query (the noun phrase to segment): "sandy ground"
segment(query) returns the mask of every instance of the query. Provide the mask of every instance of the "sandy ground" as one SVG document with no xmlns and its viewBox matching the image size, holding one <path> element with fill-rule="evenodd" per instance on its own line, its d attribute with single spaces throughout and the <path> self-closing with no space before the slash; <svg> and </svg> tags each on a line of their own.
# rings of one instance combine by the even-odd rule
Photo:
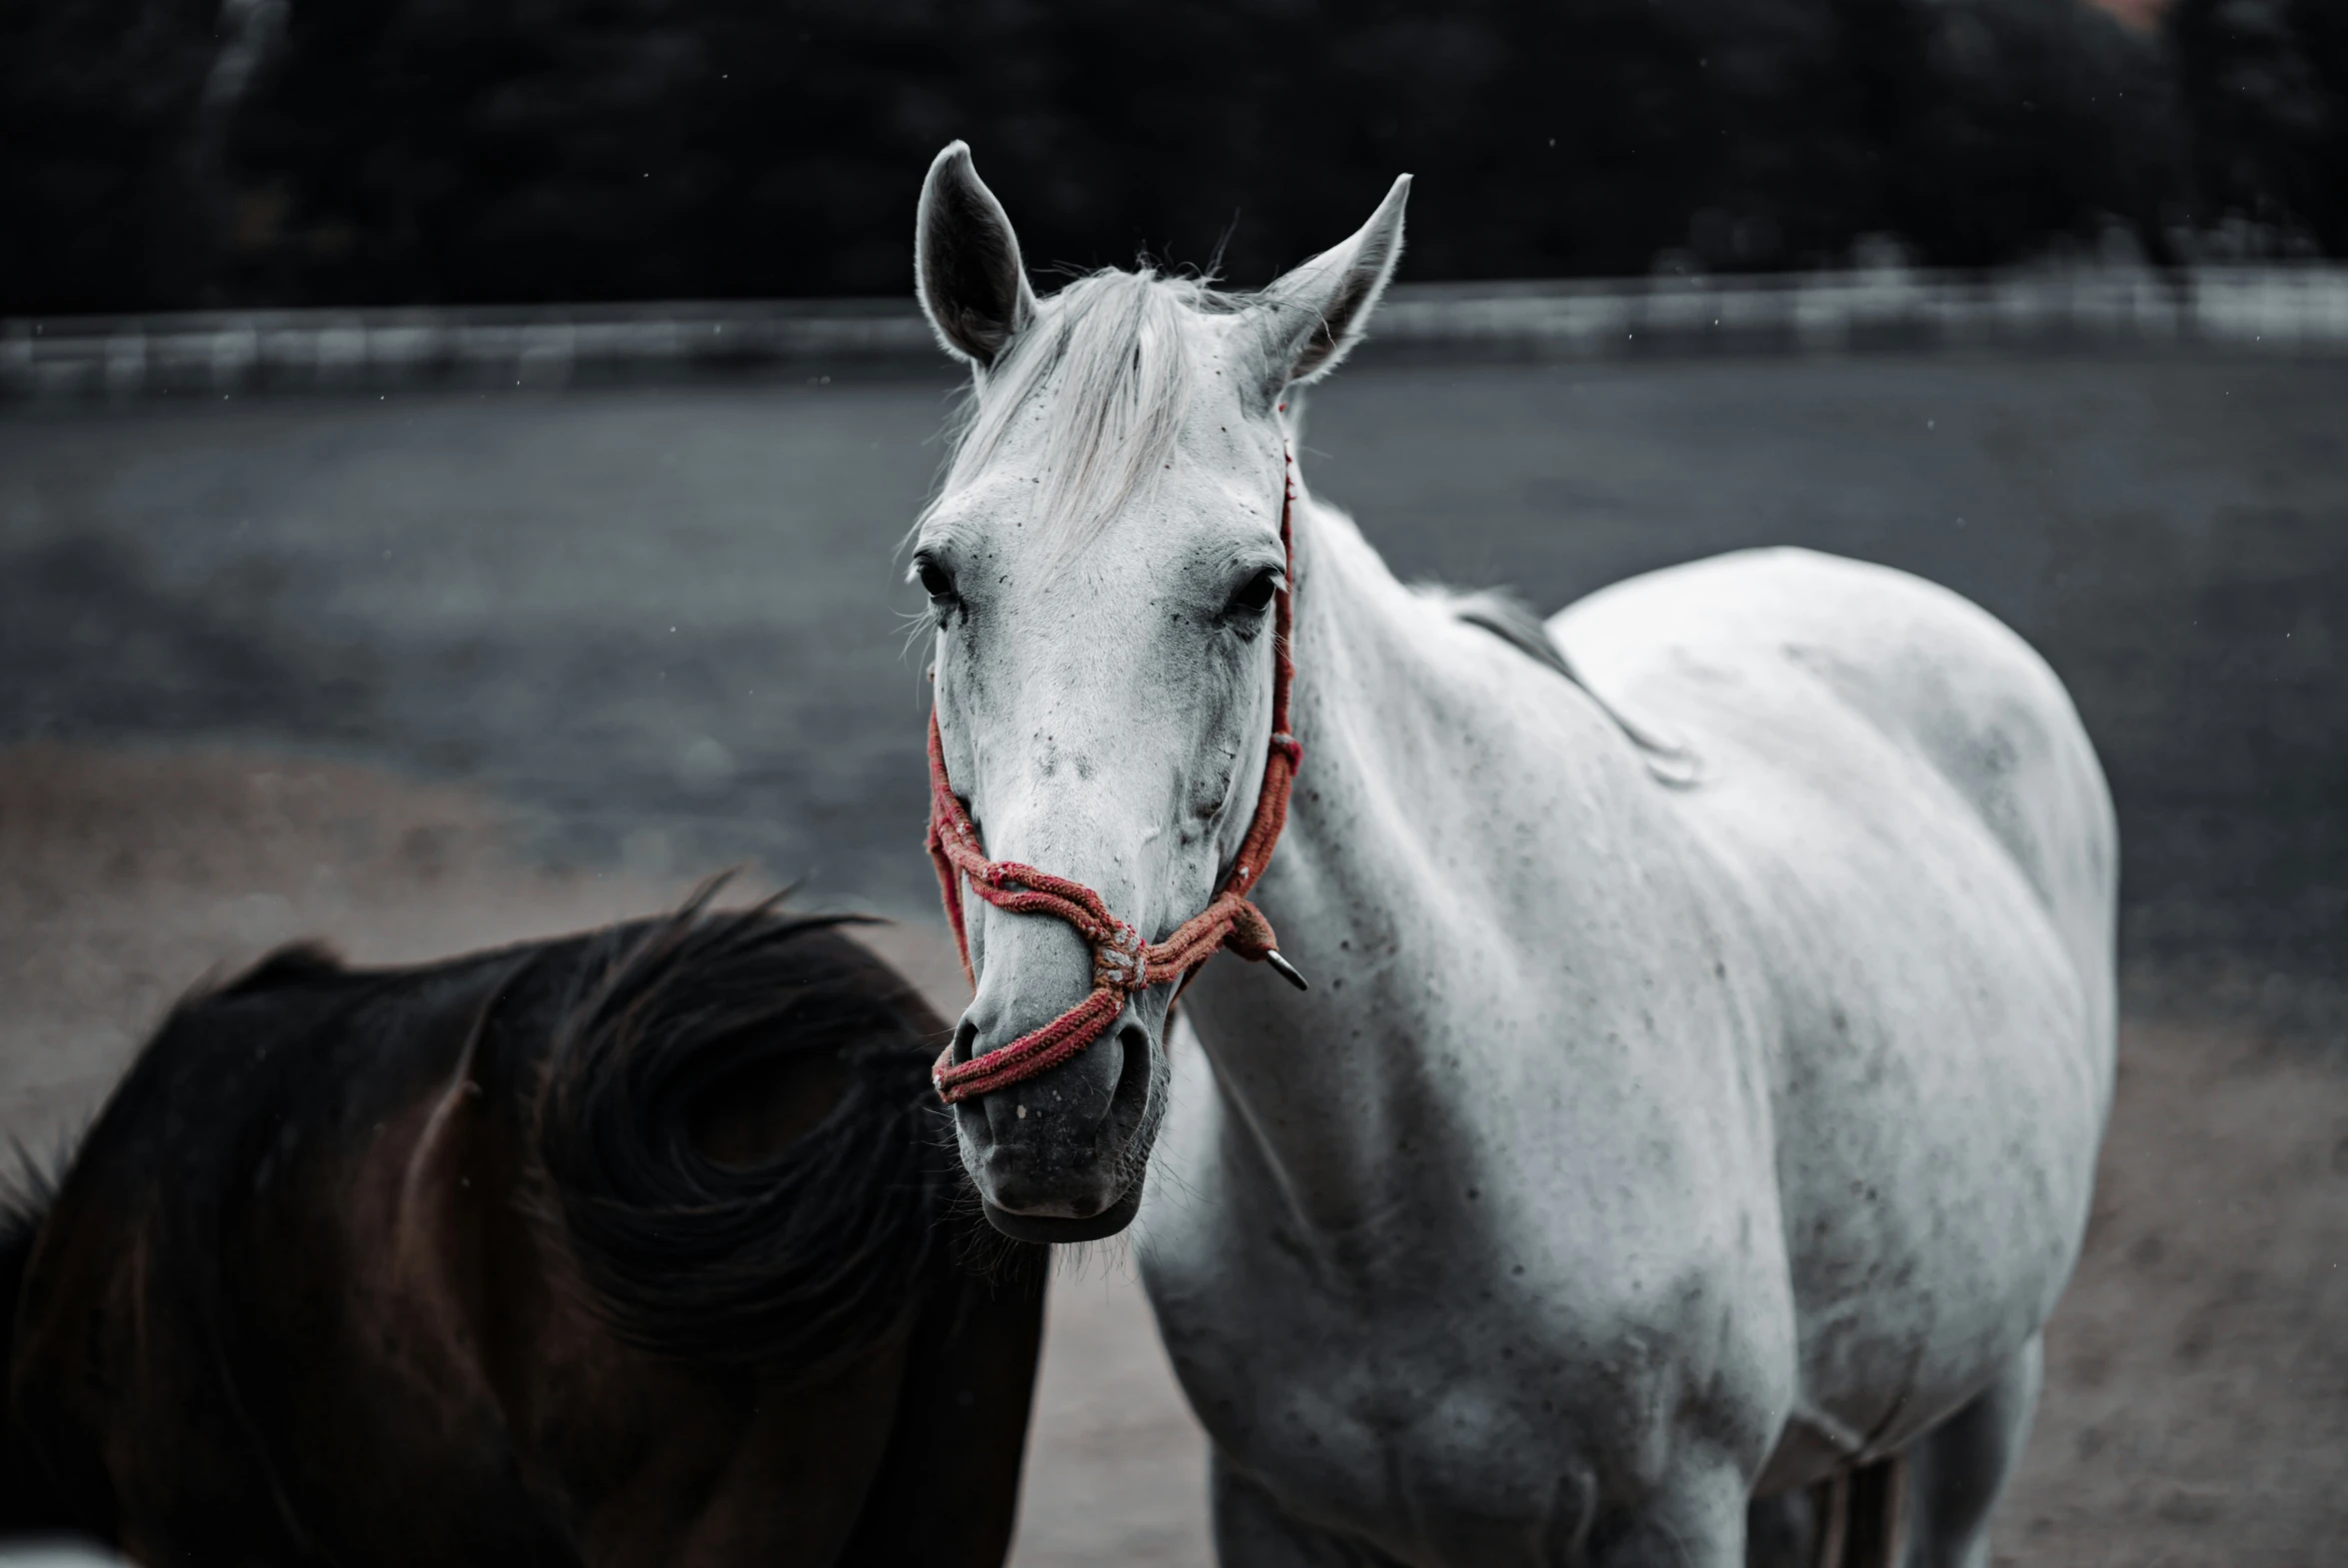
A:
<svg viewBox="0 0 2348 1568">
<path fill-rule="evenodd" d="M 2005 1508 L 1997 1561 L 2033 1565 L 2293 1565 L 2335 1562 L 2348 1531 L 2348 1047 L 2326 1031 L 2327 1009 L 2281 978 L 2216 975 L 2132 986 L 2115 1111 L 2086 1255 L 2050 1334 L 2049 1389 L 2021 1477 Z M 289 937 L 322 934 L 359 960 L 411 960 L 639 913 L 674 899 L 691 878 L 553 870 L 523 854 L 500 810 L 464 790 L 350 766 L 269 754 L 95 751 L 50 745 L 0 751 L 0 1126 L 40 1145 L 80 1125 L 173 996 Z M 1065 1260 L 1057 1277 L 1016 1562 L 1027 1568 L 1100 1563 L 1206 1565 L 1202 1440 L 1171 1379 L 1125 1250 L 1113 1244 Z M 958 978 L 938 929 L 905 924 L 874 938 L 950 1004 Z"/>
</svg>

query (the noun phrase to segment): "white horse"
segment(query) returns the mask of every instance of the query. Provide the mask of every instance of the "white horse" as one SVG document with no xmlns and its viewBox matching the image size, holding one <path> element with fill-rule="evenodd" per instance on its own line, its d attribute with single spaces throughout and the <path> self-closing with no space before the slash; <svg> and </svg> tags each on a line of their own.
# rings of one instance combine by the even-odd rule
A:
<svg viewBox="0 0 2348 1568">
<path fill-rule="evenodd" d="M 1140 1256 L 1165 1340 L 1212 1445 L 1214 1529 L 1225 1564 L 1737 1564 L 1794 1548 L 1843 1558 L 1899 1527 L 1909 1565 L 1986 1563 L 1985 1521 L 2025 1439 L 2040 1379 L 2040 1335 L 2079 1251 L 2113 1071 L 2115 828 L 2098 763 L 2059 681 L 2020 639 L 1955 595 L 1889 570 L 1792 550 L 1733 554 L 1617 584 L 1540 626 L 1496 604 L 1401 586 L 1347 517 L 1297 490 L 1289 566 L 1279 540 L 1289 388 L 1328 372 L 1359 335 L 1400 251 L 1405 178 L 1355 236 L 1249 297 L 1146 273 L 1100 272 L 1042 299 L 1028 285 L 1010 223 L 958 142 L 933 165 L 920 206 L 918 278 L 938 335 L 977 369 L 971 421 L 916 539 L 916 571 L 936 606 L 935 695 L 946 769 L 991 853 L 1085 882 L 1146 935 L 1162 935 L 1209 902 L 1251 817 L 1268 744 L 1274 591 L 1292 588 L 1298 778 L 1285 831 L 1255 899 L 1311 992 L 1225 956 L 1185 997 L 1202 1051 L 1165 1051 L 1171 986 L 1133 994 L 1105 1038 L 1046 1074 L 961 1103 L 963 1156 L 998 1224 L 1050 1239 L 1122 1226 L 1158 1144 Z M 981 1056 L 1070 1007 L 1095 983 L 1086 941 L 1060 920 L 970 903 L 976 993 L 951 1054 Z M 1818 1513 L 1802 1501 L 1857 1474 L 1905 1504 Z"/>
</svg>

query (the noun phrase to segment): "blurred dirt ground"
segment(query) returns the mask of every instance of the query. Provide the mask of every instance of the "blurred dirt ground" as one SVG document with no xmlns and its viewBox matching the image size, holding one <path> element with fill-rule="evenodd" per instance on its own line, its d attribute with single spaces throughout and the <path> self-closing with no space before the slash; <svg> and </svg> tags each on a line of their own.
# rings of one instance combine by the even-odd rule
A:
<svg viewBox="0 0 2348 1568">
<path fill-rule="evenodd" d="M 2051 1330 L 2048 1389 L 2022 1475 L 2003 1512 L 1998 1562 L 2031 1565 L 2296 1565 L 2336 1561 L 2348 1523 L 2348 1058 L 2322 1007 L 2280 978 L 2139 976 L 2131 983 L 2117 1098 L 2085 1260 Z M 656 909 L 680 896 L 692 880 L 555 870 L 524 856 L 509 822 L 480 795 L 345 764 L 238 751 L 138 752 L 35 746 L 0 752 L 0 1126 L 39 1149 L 71 1136 L 173 998 L 285 939 L 322 934 L 354 960 L 401 961 L 526 938 Z M 1057 1280 L 1017 1558 L 1023 1568 L 1207 1563 L 1201 1437 L 1174 1387 L 1123 1245 L 1065 1258 Z M 940 930 L 903 924 L 876 930 L 873 940 L 952 1007 L 959 977 Z"/>
</svg>

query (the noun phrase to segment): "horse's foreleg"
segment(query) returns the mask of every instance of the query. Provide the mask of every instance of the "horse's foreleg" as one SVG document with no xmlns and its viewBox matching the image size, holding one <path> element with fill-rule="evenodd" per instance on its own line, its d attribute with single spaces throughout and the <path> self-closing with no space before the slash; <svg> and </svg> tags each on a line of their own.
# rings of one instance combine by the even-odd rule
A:
<svg viewBox="0 0 2348 1568">
<path fill-rule="evenodd" d="M 1547 1517 L 1512 1528 L 1490 1522 L 1413 1553 L 1431 1551 L 1446 1568 L 1517 1564 L 1540 1568 L 1746 1568 L 1746 1478 L 1738 1467 L 1724 1460 L 1706 1465 L 1683 1464 L 1633 1509 L 1591 1517 L 1586 1476 L 1562 1480 Z M 1210 1495 L 1219 1568 L 1397 1568 L 1401 1560 L 1356 1537 L 1341 1536 L 1293 1518 L 1267 1490 L 1210 1452 Z"/>
<path fill-rule="evenodd" d="M 1984 1391 L 1909 1445 L 1905 1568 L 1984 1568 L 1989 1562 L 1988 1519 L 2021 1454 L 2034 1414 L 2042 1377 L 2042 1340 L 2035 1336 Z"/>
<path fill-rule="evenodd" d="M 1701 1462 L 1692 1457 L 1683 1460 L 1636 1510 L 1624 1517 L 1599 1520 L 1582 1559 L 1593 1568 L 1744 1568 L 1748 1499 L 1746 1473 L 1725 1458 Z"/>
<path fill-rule="evenodd" d="M 1386 1568 L 1384 1559 L 1290 1518 L 1264 1489 L 1232 1468 L 1218 1451 L 1210 1451 L 1209 1485 L 1213 1531 L 1219 1568 Z"/>
<path fill-rule="evenodd" d="M 1747 1507 L 1745 1568 L 1821 1568 L 1826 1521 L 1834 1500 L 1830 1487 L 1823 1485 L 1793 1489 L 1752 1501 Z"/>
</svg>

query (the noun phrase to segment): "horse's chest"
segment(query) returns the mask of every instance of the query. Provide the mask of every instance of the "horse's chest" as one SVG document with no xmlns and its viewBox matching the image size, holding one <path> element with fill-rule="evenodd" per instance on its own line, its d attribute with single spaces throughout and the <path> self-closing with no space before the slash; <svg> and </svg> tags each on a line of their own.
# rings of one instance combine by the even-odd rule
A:
<svg viewBox="0 0 2348 1568">
<path fill-rule="evenodd" d="M 1447 1123 L 1387 1121 L 1381 1156 L 1340 1189 L 1351 1201 L 1307 1226 L 1214 1097 L 1193 1090 L 1160 1150 L 1177 1170 L 1166 1202 L 1148 1211 L 1144 1265 L 1171 1357 L 1219 1455 L 1270 1489 L 1286 1510 L 1411 1562 L 1536 1562 L 1600 1508 L 1641 1492 L 1692 1425 L 1760 1461 L 1785 1395 L 1792 1327 L 1765 1165 L 1756 1180 L 1730 1114 L 1696 1115 L 1699 1096 L 1633 1096 L 1635 1086 L 1583 1077 L 1553 1095 L 1534 1086 L 1484 1096 L 1496 1109 L 1471 1134 Z"/>
<path fill-rule="evenodd" d="M 1637 1485 L 1636 1468 L 1669 1446 L 1669 1429 L 1689 1403 L 1679 1380 L 1684 1359 L 1670 1329 L 1620 1305 L 1534 1292 L 1508 1272 L 1440 1297 L 1404 1289 L 1351 1300 L 1268 1259 L 1253 1269 L 1218 1270 L 1220 1289 L 1192 1294 L 1187 1281 L 1152 1276 L 1167 1342 L 1189 1395 L 1221 1456 L 1270 1490 L 1293 1516 L 1350 1537 L 1365 1538 L 1404 1560 L 1495 1562 L 1545 1560 L 1549 1543 L 1571 1539 L 1601 1495 Z"/>
<path fill-rule="evenodd" d="M 1398 1547 L 1439 1548 L 1447 1561 L 1470 1535 L 1505 1521 L 1510 1529 L 1534 1531 L 1555 1508 L 1561 1482 L 1571 1494 L 1592 1468 L 1591 1437 L 1569 1413 L 1587 1405 L 1588 1368 L 1567 1368 L 1543 1348 L 1513 1344 L 1501 1324 L 1452 1319 L 1446 1333 L 1429 1323 L 1412 1332 L 1355 1323 L 1349 1333 L 1301 1323 L 1274 1324 L 1232 1355 L 1218 1348 L 1207 1362 L 1176 1350 L 1204 1421 L 1224 1456 L 1264 1484 L 1302 1518 Z"/>
</svg>

